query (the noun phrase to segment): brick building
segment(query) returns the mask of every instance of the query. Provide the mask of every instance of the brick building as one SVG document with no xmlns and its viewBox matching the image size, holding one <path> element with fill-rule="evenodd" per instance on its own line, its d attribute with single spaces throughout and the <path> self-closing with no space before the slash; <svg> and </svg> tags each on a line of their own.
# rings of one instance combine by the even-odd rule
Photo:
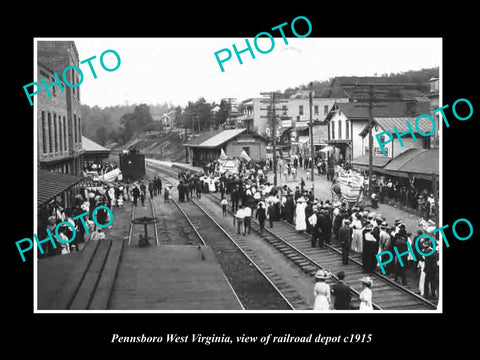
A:
<svg viewBox="0 0 480 360">
<path fill-rule="evenodd" d="M 38 154 L 37 159 L 38 169 L 53 171 L 68 174 L 81 175 L 83 168 L 83 158 L 80 101 L 80 87 L 69 87 L 63 81 L 62 76 L 64 69 L 71 65 L 79 66 L 79 57 L 74 41 L 37 41 L 37 77 L 36 82 L 41 83 L 41 78 L 45 79 L 47 85 L 55 83 L 55 72 L 61 81 L 48 89 L 52 97 L 49 97 L 43 86 L 40 92 L 36 95 L 37 109 Z M 65 75 L 67 81 L 71 84 L 78 84 L 80 76 L 74 69 L 70 69 Z"/>
</svg>

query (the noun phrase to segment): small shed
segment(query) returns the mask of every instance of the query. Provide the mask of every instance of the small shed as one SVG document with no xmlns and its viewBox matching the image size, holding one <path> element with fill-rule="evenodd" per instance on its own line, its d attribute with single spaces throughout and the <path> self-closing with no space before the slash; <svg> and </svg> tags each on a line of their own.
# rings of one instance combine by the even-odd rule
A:
<svg viewBox="0 0 480 360">
<path fill-rule="evenodd" d="M 198 166 L 202 167 L 206 164 L 220 158 L 222 151 L 230 157 L 240 157 L 243 151 L 254 161 L 266 160 L 266 144 L 269 141 L 257 133 L 248 132 L 246 128 L 241 129 L 229 129 L 211 133 L 208 137 L 202 136 L 193 139 L 189 142 L 184 144 L 187 150 L 187 162 L 191 162 L 193 166 Z"/>
<path fill-rule="evenodd" d="M 111 150 L 102 146 L 88 138 L 82 135 L 82 149 L 84 149 L 84 161 L 87 162 L 91 161 L 96 162 L 101 162 L 109 157 Z"/>
</svg>

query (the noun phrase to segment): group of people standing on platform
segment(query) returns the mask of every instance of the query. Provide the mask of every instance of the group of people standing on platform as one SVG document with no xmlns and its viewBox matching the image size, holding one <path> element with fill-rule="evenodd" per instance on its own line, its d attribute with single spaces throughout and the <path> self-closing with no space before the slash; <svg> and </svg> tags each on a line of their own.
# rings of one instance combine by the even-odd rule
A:
<svg viewBox="0 0 480 360">
<path fill-rule="evenodd" d="M 58 198 L 54 199 L 40 208 L 38 212 L 38 238 L 43 239 L 48 238 L 47 228 L 49 230 L 55 244 L 55 247 L 51 241 L 45 243 L 42 247 L 44 251 L 39 253 L 39 257 L 60 255 L 64 255 L 79 251 L 84 247 L 87 241 L 105 239 L 105 234 L 102 229 L 96 225 L 92 218 L 93 210 L 102 205 L 110 207 L 108 197 L 108 191 L 92 190 L 83 187 L 73 199 L 72 206 L 66 207 L 62 206 L 62 201 Z M 98 223 L 102 225 L 107 224 L 110 220 L 108 211 L 104 208 L 99 208 L 95 213 L 95 218 Z M 58 236 L 55 230 L 58 224 L 68 221 L 71 225 L 63 224 L 58 229 Z M 89 214 L 73 220 L 74 218 L 85 213 Z M 86 232 L 82 222 L 84 221 L 89 233 Z M 72 228 L 76 229 L 74 237 Z"/>
</svg>

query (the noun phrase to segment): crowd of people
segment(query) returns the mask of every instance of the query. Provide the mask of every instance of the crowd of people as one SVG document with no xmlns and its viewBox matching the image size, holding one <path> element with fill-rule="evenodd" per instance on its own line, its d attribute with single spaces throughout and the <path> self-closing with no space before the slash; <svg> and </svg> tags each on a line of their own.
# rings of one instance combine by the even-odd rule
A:
<svg viewBox="0 0 480 360">
<path fill-rule="evenodd" d="M 105 235 L 103 228 L 97 226 L 92 218 L 93 210 L 102 205 L 110 208 L 110 196 L 107 188 L 101 189 L 91 189 L 83 188 L 74 198 L 71 207 L 63 208 L 61 198 L 56 198 L 51 201 L 40 208 L 38 212 L 38 230 L 37 235 L 39 239 L 45 239 L 49 237 L 47 230 L 49 230 L 55 245 L 50 241 L 46 242 L 42 245 L 43 254 L 41 251 L 38 257 L 70 254 L 72 252 L 80 251 L 85 245 L 87 241 L 94 241 L 104 239 Z M 110 220 L 108 211 L 104 208 L 99 208 L 95 213 L 95 219 L 101 225 L 107 224 Z M 69 222 L 71 226 L 64 224 L 58 228 L 58 238 L 55 230 L 58 224 L 63 222 Z M 87 212 L 87 215 L 74 219 L 76 217 Z M 68 242 L 74 236 L 72 226 L 75 230 L 75 236 L 73 240 Z M 85 222 L 88 232 L 85 229 L 83 222 Z"/>
<path fill-rule="evenodd" d="M 103 182 L 98 186 L 88 186 L 78 189 L 72 201 L 72 206 L 64 208 L 65 201 L 58 197 L 38 209 L 38 236 L 40 240 L 48 237 L 47 228 L 51 233 L 56 246 L 49 242 L 45 242 L 43 254 L 39 257 L 46 256 L 63 255 L 82 250 L 88 241 L 102 240 L 106 237 L 102 228 L 96 226 L 92 218 L 92 211 L 100 205 L 106 206 L 111 209 L 124 207 L 124 201 L 131 201 L 134 206 L 140 205 L 145 206 L 146 195 L 152 197 L 162 194 L 162 180 L 156 177 L 144 181 L 124 182 Z M 58 240 L 55 229 L 61 222 L 70 222 L 74 227 L 76 236 L 71 242 L 65 243 Z M 73 237 L 73 232 L 71 227 L 65 224 L 59 228 L 58 235 L 63 241 L 67 241 Z M 101 207 L 95 212 L 95 217 L 99 224 L 106 224 L 110 221 L 108 211 Z M 87 234 L 80 218 L 74 220 L 75 217 L 86 212 L 89 214 L 83 217 L 89 232 Z M 166 202 L 169 198 L 169 187 L 165 187 L 164 192 Z"/>
<path fill-rule="evenodd" d="M 256 218 L 263 233 L 266 221 L 272 229 L 276 220 L 283 220 L 295 226 L 296 231 L 310 233 L 312 247 L 321 247 L 334 242 L 342 246 L 342 263 L 348 264 L 350 251 L 362 254 L 363 271 L 367 274 L 373 272 L 378 268 L 376 255 L 387 250 L 393 252 L 395 246 L 400 253 L 408 251 L 407 241 L 414 249 L 415 237 L 428 232 L 426 227 L 420 228 L 414 233 L 406 229 L 406 225 L 397 219 L 393 224 L 388 224 L 386 217 L 372 209 L 356 206 L 341 201 L 315 198 L 311 189 L 306 188 L 302 178 L 296 186 L 275 186 L 269 181 L 261 166 L 243 167 L 241 174 L 225 174 L 227 173 L 194 174 L 188 171 L 179 172 L 179 195 L 182 191 L 185 196 L 180 195 L 180 201 L 187 201 L 194 196 L 200 198 L 202 193 L 219 192 L 224 216 L 227 208 L 231 209 L 237 229 L 237 233 L 245 235 L 250 232 L 251 219 Z M 424 258 L 415 248 L 415 258 L 420 260 L 415 262 L 410 254 L 403 262 L 405 266 L 396 259 L 387 265 L 387 274 L 392 274 L 397 282 L 407 285 L 409 277 L 419 281 L 419 292 L 426 297 L 438 297 L 438 254 Z M 420 251 L 428 254 L 431 243 L 424 238 L 420 245 Z M 438 235 L 430 232 L 431 236 L 438 239 Z"/>
</svg>

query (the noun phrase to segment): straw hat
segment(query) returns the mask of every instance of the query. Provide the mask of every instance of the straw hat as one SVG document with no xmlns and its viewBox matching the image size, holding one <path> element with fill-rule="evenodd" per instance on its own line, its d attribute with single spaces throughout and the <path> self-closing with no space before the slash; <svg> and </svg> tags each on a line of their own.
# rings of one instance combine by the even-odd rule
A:
<svg viewBox="0 0 480 360">
<path fill-rule="evenodd" d="M 368 276 L 361 278 L 359 281 L 369 286 L 371 286 L 373 284 L 373 280 L 369 277 Z"/>
<path fill-rule="evenodd" d="M 325 280 L 330 278 L 331 276 L 331 275 L 328 271 L 321 269 L 316 272 L 315 277 L 316 279 L 320 279 Z"/>
</svg>

